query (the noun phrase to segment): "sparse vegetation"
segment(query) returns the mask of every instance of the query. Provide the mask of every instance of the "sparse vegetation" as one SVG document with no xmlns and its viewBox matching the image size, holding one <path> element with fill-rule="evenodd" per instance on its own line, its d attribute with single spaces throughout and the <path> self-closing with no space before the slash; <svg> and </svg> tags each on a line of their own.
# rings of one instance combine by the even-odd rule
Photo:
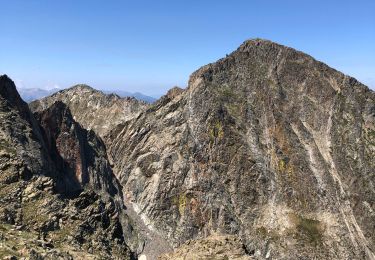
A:
<svg viewBox="0 0 375 260">
<path fill-rule="evenodd" d="M 180 216 L 183 216 L 185 212 L 186 207 L 189 200 L 186 195 L 185 193 L 182 193 L 178 195 L 173 197 L 172 199 L 172 203 L 178 207 L 178 209 Z"/>
<path fill-rule="evenodd" d="M 219 121 L 215 121 L 212 125 L 209 130 L 210 140 L 212 142 L 214 142 L 216 139 L 221 140 L 224 136 L 224 132 L 222 123 Z"/>
<path fill-rule="evenodd" d="M 309 242 L 313 245 L 316 246 L 322 242 L 323 234 L 323 227 L 320 221 L 314 219 L 306 218 L 302 216 L 295 214 L 290 214 L 290 218 L 294 225 L 295 225 L 297 238 L 298 237 L 305 240 Z"/>
<path fill-rule="evenodd" d="M 24 204 L 23 205 L 22 209 L 23 215 L 23 221 L 28 224 L 34 223 L 41 224 L 47 221 L 48 220 L 48 216 L 45 212 L 41 212 L 45 207 L 43 206 L 43 202 L 44 202 L 43 198 L 39 198 L 34 200 L 28 201 Z"/>
</svg>

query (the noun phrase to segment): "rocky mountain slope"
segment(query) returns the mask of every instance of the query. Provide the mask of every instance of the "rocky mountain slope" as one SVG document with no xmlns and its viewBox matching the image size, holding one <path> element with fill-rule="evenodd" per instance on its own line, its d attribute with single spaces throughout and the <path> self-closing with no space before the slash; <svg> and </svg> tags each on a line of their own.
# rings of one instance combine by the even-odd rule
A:
<svg viewBox="0 0 375 260">
<path fill-rule="evenodd" d="M 107 160 L 105 147 L 102 141 L 91 131 L 87 131 L 74 121 L 67 106 L 59 102 L 36 114 L 37 120 L 32 115 L 27 105 L 20 97 L 12 81 L 6 76 L 0 76 L 0 83 L 0 195 L 0 258 L 11 257 L 28 257 L 32 259 L 107 259 L 112 258 L 130 259 L 134 255 L 128 245 L 135 247 L 142 243 L 125 214 L 121 189 L 116 180 Z"/>
<path fill-rule="evenodd" d="M 170 93 L 154 104 L 137 117 L 118 126 L 107 135 L 108 153 L 115 165 L 114 171 L 124 188 L 124 196 L 133 206 L 149 228 L 159 233 L 176 247 L 189 239 L 204 238 L 213 233 L 238 236 L 243 242 L 248 252 L 257 258 L 290 259 L 374 259 L 375 245 L 374 185 L 375 181 L 375 94 L 359 82 L 296 50 L 266 40 L 249 40 L 225 58 L 201 68 L 191 75 L 188 88 Z"/>
<path fill-rule="evenodd" d="M 114 94 L 107 95 L 86 85 L 76 85 L 71 88 L 60 91 L 48 97 L 33 102 L 29 105 L 32 111 L 40 111 L 45 109 L 57 101 L 60 101 L 66 104 L 69 108 L 75 120 L 81 124 L 86 129 L 95 131 L 98 135 L 102 137 L 118 124 L 135 117 L 149 105 L 144 102 L 131 97 L 121 98 Z"/>
</svg>

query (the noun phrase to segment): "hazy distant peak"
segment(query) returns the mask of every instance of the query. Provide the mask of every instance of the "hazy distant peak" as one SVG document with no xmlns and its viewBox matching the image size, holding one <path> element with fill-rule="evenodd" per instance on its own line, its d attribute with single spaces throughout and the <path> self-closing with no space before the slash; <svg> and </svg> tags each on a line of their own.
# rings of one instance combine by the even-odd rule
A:
<svg viewBox="0 0 375 260">
<path fill-rule="evenodd" d="M 143 101 L 148 103 L 152 103 L 156 101 L 156 98 L 149 96 L 145 95 L 142 93 L 138 92 L 134 92 L 134 93 L 122 90 L 103 90 L 104 93 L 109 94 L 115 94 L 122 98 L 128 97 L 132 97 L 138 100 Z"/>
<path fill-rule="evenodd" d="M 20 95 L 24 101 L 29 102 L 51 95 L 60 90 L 60 89 L 57 88 L 48 90 L 39 88 L 17 88 Z"/>
</svg>

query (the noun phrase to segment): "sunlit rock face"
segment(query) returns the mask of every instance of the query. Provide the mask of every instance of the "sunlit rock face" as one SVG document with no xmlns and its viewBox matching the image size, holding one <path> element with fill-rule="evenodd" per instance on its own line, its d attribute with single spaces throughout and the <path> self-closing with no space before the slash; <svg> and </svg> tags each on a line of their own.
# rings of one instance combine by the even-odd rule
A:
<svg viewBox="0 0 375 260">
<path fill-rule="evenodd" d="M 86 85 L 81 84 L 58 92 L 52 95 L 30 103 L 30 107 L 33 112 L 44 110 L 57 101 L 61 101 L 68 106 L 74 119 L 86 129 L 95 131 L 96 134 L 102 137 L 109 132 L 112 128 L 121 123 L 135 117 L 149 105 L 143 101 L 138 100 L 132 97 L 121 98 L 117 95 L 113 94 L 105 94 Z"/>
<path fill-rule="evenodd" d="M 296 50 L 266 40 L 250 40 L 241 45 L 235 52 L 216 62 L 202 67 L 191 75 L 188 88 L 184 90 L 176 90 L 160 99 L 137 117 L 114 128 L 106 137 L 107 149 L 110 159 L 114 164 L 114 171 L 123 186 L 126 200 L 131 201 L 149 227 L 163 235 L 174 247 L 190 239 L 206 237 L 213 233 L 235 235 L 242 239 L 247 251 L 255 257 L 282 259 L 312 258 L 323 259 L 374 259 L 374 236 L 375 128 L 375 94 L 359 82 Z"/>
</svg>

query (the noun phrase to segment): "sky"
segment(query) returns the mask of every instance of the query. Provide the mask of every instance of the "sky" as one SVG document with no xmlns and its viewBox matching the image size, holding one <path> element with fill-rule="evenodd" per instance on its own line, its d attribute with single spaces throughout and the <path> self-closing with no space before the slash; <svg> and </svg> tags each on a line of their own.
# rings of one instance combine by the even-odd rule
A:
<svg viewBox="0 0 375 260">
<path fill-rule="evenodd" d="M 375 0 L 304 0 L 242 0 L 204 0 L 114 1 L 92 0 L 36 1 L 0 0 L 1 11 L 0 20 L 0 74 L 6 74 L 14 80 L 19 87 L 30 88 L 37 87 L 42 88 L 67 87 L 80 83 L 85 83 L 95 88 L 111 90 L 116 89 L 138 92 L 157 97 L 163 94 L 173 86 L 186 87 L 189 75 L 198 68 L 208 63 L 213 62 L 234 50 L 247 39 L 256 38 L 268 39 L 303 51 L 375 89 Z"/>
</svg>

